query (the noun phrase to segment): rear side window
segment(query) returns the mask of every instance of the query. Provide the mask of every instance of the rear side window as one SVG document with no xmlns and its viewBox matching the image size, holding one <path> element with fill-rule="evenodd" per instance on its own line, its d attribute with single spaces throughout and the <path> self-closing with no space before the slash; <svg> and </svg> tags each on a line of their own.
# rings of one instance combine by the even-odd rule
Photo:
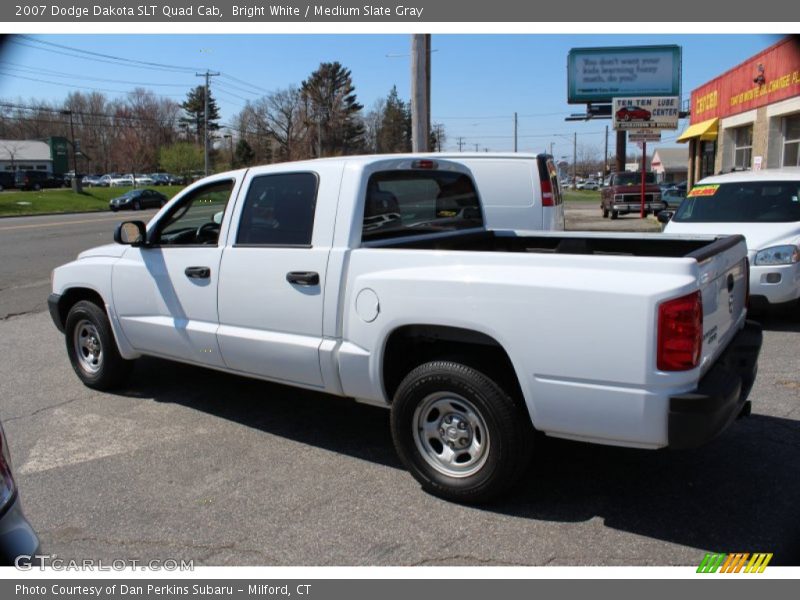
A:
<svg viewBox="0 0 800 600">
<path fill-rule="evenodd" d="M 470 177 L 464 174 L 444 171 L 398 170 L 374 173 L 369 179 L 365 204 L 362 235 L 362 242 L 390 237 L 446 232 L 483 226 L 483 219 L 476 189 Z"/>
<path fill-rule="evenodd" d="M 253 178 L 244 205 L 236 241 L 240 245 L 307 246 L 311 245 L 318 181 L 316 174 L 307 172 L 296 173 L 265 175 Z"/>
</svg>

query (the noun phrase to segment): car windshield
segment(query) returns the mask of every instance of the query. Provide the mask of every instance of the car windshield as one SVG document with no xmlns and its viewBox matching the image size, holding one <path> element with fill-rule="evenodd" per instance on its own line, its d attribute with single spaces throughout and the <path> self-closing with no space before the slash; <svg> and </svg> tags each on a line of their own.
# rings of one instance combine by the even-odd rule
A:
<svg viewBox="0 0 800 600">
<path fill-rule="evenodd" d="M 691 190 L 673 218 L 677 222 L 696 222 L 700 223 L 717 222 L 755 222 L 771 223 L 800 221 L 800 181 L 760 181 L 705 185 L 698 185 Z"/>
<path fill-rule="evenodd" d="M 624 173 L 620 173 L 615 176 L 614 185 L 632 185 L 641 183 L 641 172 L 626 172 Z M 650 184 L 655 183 L 655 173 L 645 173 L 645 183 Z"/>
</svg>

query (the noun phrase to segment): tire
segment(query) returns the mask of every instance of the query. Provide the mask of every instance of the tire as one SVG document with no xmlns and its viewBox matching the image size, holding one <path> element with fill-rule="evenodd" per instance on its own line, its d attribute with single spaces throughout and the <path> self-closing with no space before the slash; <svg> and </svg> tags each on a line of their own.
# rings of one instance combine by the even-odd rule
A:
<svg viewBox="0 0 800 600">
<path fill-rule="evenodd" d="M 602 210 L 602 217 L 604 218 L 608 218 L 609 216 L 609 211 L 607 208 L 603 207 Z"/>
<path fill-rule="evenodd" d="M 495 498 L 520 481 L 531 457 L 533 430 L 528 412 L 497 384 L 482 373 L 466 365 L 449 361 L 435 361 L 418 366 L 404 378 L 395 394 L 391 414 L 391 427 L 394 444 L 401 461 L 427 492 L 448 500 L 467 503 L 483 503 Z"/>
<path fill-rule="evenodd" d="M 141 210 L 141 203 L 137 200 L 136 202 L 135 200 L 132 206 L 132 209 L 136 211 Z"/>
<path fill-rule="evenodd" d="M 619 212 L 616 210 L 611 210 L 610 213 L 610 217 L 612 220 L 616 220 L 619 216 Z"/>
<path fill-rule="evenodd" d="M 69 310 L 65 325 L 65 337 L 68 356 L 74 370 L 81 381 L 88 387 L 99 390 L 110 390 L 118 387 L 126 381 L 134 362 L 124 359 L 120 355 L 105 311 L 91 301 L 80 301 Z"/>
</svg>

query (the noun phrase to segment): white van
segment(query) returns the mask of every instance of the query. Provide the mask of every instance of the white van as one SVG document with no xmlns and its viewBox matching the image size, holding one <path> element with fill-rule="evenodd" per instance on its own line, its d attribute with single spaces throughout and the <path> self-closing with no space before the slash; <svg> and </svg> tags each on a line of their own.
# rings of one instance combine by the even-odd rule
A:
<svg viewBox="0 0 800 600">
<path fill-rule="evenodd" d="M 564 231 L 564 208 L 557 170 L 552 156 L 544 154 L 502 153 L 437 153 L 435 156 L 465 165 L 472 171 L 484 209 L 487 228 L 498 230 L 529 230 Z"/>
</svg>

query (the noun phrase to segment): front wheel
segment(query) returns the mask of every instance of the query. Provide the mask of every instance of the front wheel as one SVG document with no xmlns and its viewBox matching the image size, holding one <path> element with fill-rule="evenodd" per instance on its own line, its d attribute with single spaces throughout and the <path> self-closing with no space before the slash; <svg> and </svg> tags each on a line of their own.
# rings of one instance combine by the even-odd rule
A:
<svg viewBox="0 0 800 600">
<path fill-rule="evenodd" d="M 446 499 L 460 502 L 479 503 L 493 499 L 520 481 L 529 460 L 533 430 L 527 412 L 504 390 L 481 372 L 463 364 L 447 361 L 435 361 L 418 366 L 402 381 L 395 395 L 391 415 L 391 429 L 396 450 L 403 463 L 426 491 Z"/>
<path fill-rule="evenodd" d="M 65 333 L 67 352 L 74 371 L 84 384 L 91 388 L 102 390 L 109 390 L 120 386 L 127 378 L 134 362 L 127 360 L 120 355 L 105 311 L 94 303 L 87 301 L 80 301 L 73 306 L 68 314 L 65 325 Z"/>
<path fill-rule="evenodd" d="M 611 210 L 610 213 L 610 218 L 613 220 L 617 219 L 619 216 L 619 212 L 616 210 Z"/>
</svg>

